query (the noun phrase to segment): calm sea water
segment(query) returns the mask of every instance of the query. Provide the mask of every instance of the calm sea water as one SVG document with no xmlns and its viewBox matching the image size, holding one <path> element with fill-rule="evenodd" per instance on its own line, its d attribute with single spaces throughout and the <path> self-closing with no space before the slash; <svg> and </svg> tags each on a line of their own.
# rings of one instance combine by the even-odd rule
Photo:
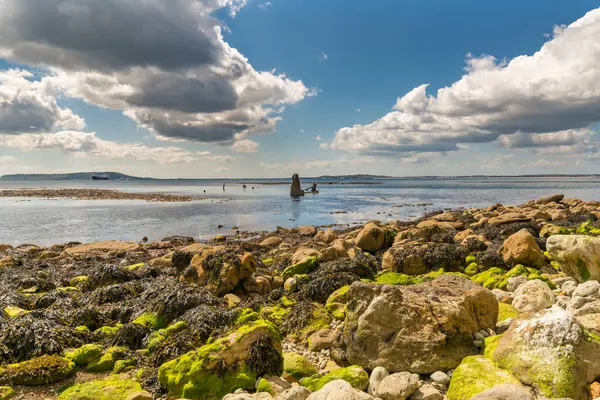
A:
<svg viewBox="0 0 600 400">
<path fill-rule="evenodd" d="M 44 245 L 74 241 L 86 242 L 110 239 L 132 240 L 137 241 L 146 236 L 153 241 L 172 235 L 190 235 L 200 241 L 216 234 L 230 234 L 234 226 L 250 231 L 273 230 L 278 226 L 289 227 L 304 225 L 349 225 L 376 219 L 384 221 L 415 218 L 427 211 L 438 209 L 489 205 L 494 203 L 519 204 L 542 196 L 559 193 L 588 200 L 600 200 L 600 180 L 589 178 L 505 178 L 466 179 L 403 179 L 374 181 L 381 183 L 374 185 L 319 185 L 320 193 L 293 200 L 289 195 L 289 185 L 261 185 L 249 180 L 226 181 L 226 191 L 222 189 L 223 181 L 210 180 L 112 181 L 18 182 L 0 182 L 0 189 L 15 188 L 107 188 L 133 192 L 149 192 L 206 196 L 208 200 L 185 203 L 149 203 L 141 201 L 95 201 L 0 198 L 0 243 L 18 244 L 29 243 Z M 393 207 L 394 205 L 427 203 L 433 205 Z M 303 187 L 309 187 L 312 181 L 304 180 Z M 242 182 L 246 182 L 247 189 L 242 189 Z M 259 180 L 275 182 L 284 180 Z"/>
</svg>

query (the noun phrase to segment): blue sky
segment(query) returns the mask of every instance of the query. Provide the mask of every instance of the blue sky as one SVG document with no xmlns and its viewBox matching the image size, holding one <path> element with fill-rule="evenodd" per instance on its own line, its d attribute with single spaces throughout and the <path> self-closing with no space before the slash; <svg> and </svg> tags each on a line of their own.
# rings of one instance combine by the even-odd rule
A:
<svg viewBox="0 0 600 400">
<path fill-rule="evenodd" d="M 137 175 L 164 177 L 256 177 L 358 173 L 397 175 L 517 174 L 526 173 L 596 173 L 599 157 L 596 135 L 600 113 L 600 19 L 593 14 L 600 1 L 436 1 L 242 0 L 197 0 L 195 8 L 177 0 L 168 8 L 165 0 L 140 1 L 138 14 L 156 17 L 156 31 L 141 38 L 158 44 L 156 55 L 125 40 L 131 33 L 117 24 L 144 24 L 135 17 L 132 0 L 126 7 L 132 9 L 130 20 L 121 0 L 111 0 L 99 5 L 87 0 L 48 0 L 46 13 L 32 0 L 25 0 L 17 6 L 6 0 L 0 0 L 1 18 L 0 61 L 0 101 L 7 105 L 0 123 L 0 173 L 116 170 Z M 209 61 L 169 43 L 188 43 L 201 54 L 207 42 L 216 55 Z M 71 22 L 75 26 L 46 40 L 43 28 Z M 106 22 L 78 23 L 101 12 L 122 14 Z M 210 104 L 189 108 L 194 101 L 202 104 L 221 97 L 224 105 L 215 112 Z M 30 21 L 19 20 L 21 14 L 6 7 L 20 7 L 32 14 Z M 530 56 L 519 69 L 507 63 L 519 56 Z M 437 96 L 437 90 L 458 83 L 446 96 Z M 87 39 L 95 53 L 81 51 Z M 187 84 L 178 87 L 175 81 L 185 75 Z M 425 83 L 428 89 L 404 96 Z M 466 60 L 473 60 L 471 72 L 465 71 Z M 545 47 L 548 55 L 530 57 Z M 195 84 L 203 94 L 184 88 Z M 199 10 L 210 11 L 211 17 L 202 16 Z M 569 25 L 581 19 L 583 27 Z M 164 50 L 164 59 L 152 58 Z M 582 45 L 581 51 L 564 51 Z M 124 54 L 119 47 L 132 46 Z M 71 37 L 82 37 L 75 45 Z M 239 67 L 241 75 L 231 73 Z"/>
</svg>

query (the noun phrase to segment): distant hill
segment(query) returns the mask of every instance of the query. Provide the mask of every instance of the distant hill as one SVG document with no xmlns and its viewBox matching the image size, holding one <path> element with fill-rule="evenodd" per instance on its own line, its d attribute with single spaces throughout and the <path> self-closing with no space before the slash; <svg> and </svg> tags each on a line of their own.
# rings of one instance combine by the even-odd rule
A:
<svg viewBox="0 0 600 400">
<path fill-rule="evenodd" d="M 0 181 L 54 181 L 77 180 L 91 180 L 93 176 L 99 176 L 106 177 L 110 180 L 140 180 L 153 179 L 151 178 L 145 178 L 137 177 L 115 172 L 78 172 L 80 173 L 56 174 L 21 174 L 5 175 L 0 177 Z"/>
<path fill-rule="evenodd" d="M 326 175 L 317 177 L 316 179 L 333 180 L 346 180 L 367 179 L 387 179 L 394 178 L 390 176 L 378 175 L 360 174 L 356 174 L 354 175 Z"/>
</svg>

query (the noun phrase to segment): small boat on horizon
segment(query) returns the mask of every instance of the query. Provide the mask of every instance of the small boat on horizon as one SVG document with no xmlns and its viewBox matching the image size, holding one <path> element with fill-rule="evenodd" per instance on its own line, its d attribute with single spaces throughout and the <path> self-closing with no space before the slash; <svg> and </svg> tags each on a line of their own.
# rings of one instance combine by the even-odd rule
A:
<svg viewBox="0 0 600 400">
<path fill-rule="evenodd" d="M 110 178 L 106 176 L 100 176 L 92 175 L 92 180 L 109 180 Z"/>
</svg>

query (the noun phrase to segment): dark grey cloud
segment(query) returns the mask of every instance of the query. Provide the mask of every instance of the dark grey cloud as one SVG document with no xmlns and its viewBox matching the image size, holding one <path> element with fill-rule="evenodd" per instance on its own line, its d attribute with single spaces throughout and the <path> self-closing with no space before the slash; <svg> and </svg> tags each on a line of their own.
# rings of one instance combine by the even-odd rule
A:
<svg viewBox="0 0 600 400">
<path fill-rule="evenodd" d="M 85 68 L 107 72 L 135 67 L 153 66 L 168 70 L 173 70 L 211 64 L 218 60 L 220 51 L 215 42 L 211 26 L 217 23 L 209 18 L 203 19 L 205 26 L 201 26 L 192 7 L 198 7 L 193 1 L 171 0 L 0 0 L 0 46 L 9 49 L 13 58 L 24 63 L 36 65 L 51 65 L 70 70 Z"/>
<path fill-rule="evenodd" d="M 12 102 L 6 101 L 0 101 L 0 133 L 7 134 L 18 134 L 26 132 L 46 132 L 51 130 L 55 123 L 58 110 L 51 107 L 46 107 L 37 102 L 26 99 L 16 99 Z"/>
<path fill-rule="evenodd" d="M 230 80 L 223 76 L 213 75 L 201 78 L 195 77 L 188 77 L 167 73 L 158 73 L 160 74 L 145 75 L 141 81 L 133 83 L 137 91 L 133 94 L 124 98 L 132 106 L 170 110 L 176 110 L 186 113 L 212 113 L 236 109 L 238 96 Z"/>
</svg>

